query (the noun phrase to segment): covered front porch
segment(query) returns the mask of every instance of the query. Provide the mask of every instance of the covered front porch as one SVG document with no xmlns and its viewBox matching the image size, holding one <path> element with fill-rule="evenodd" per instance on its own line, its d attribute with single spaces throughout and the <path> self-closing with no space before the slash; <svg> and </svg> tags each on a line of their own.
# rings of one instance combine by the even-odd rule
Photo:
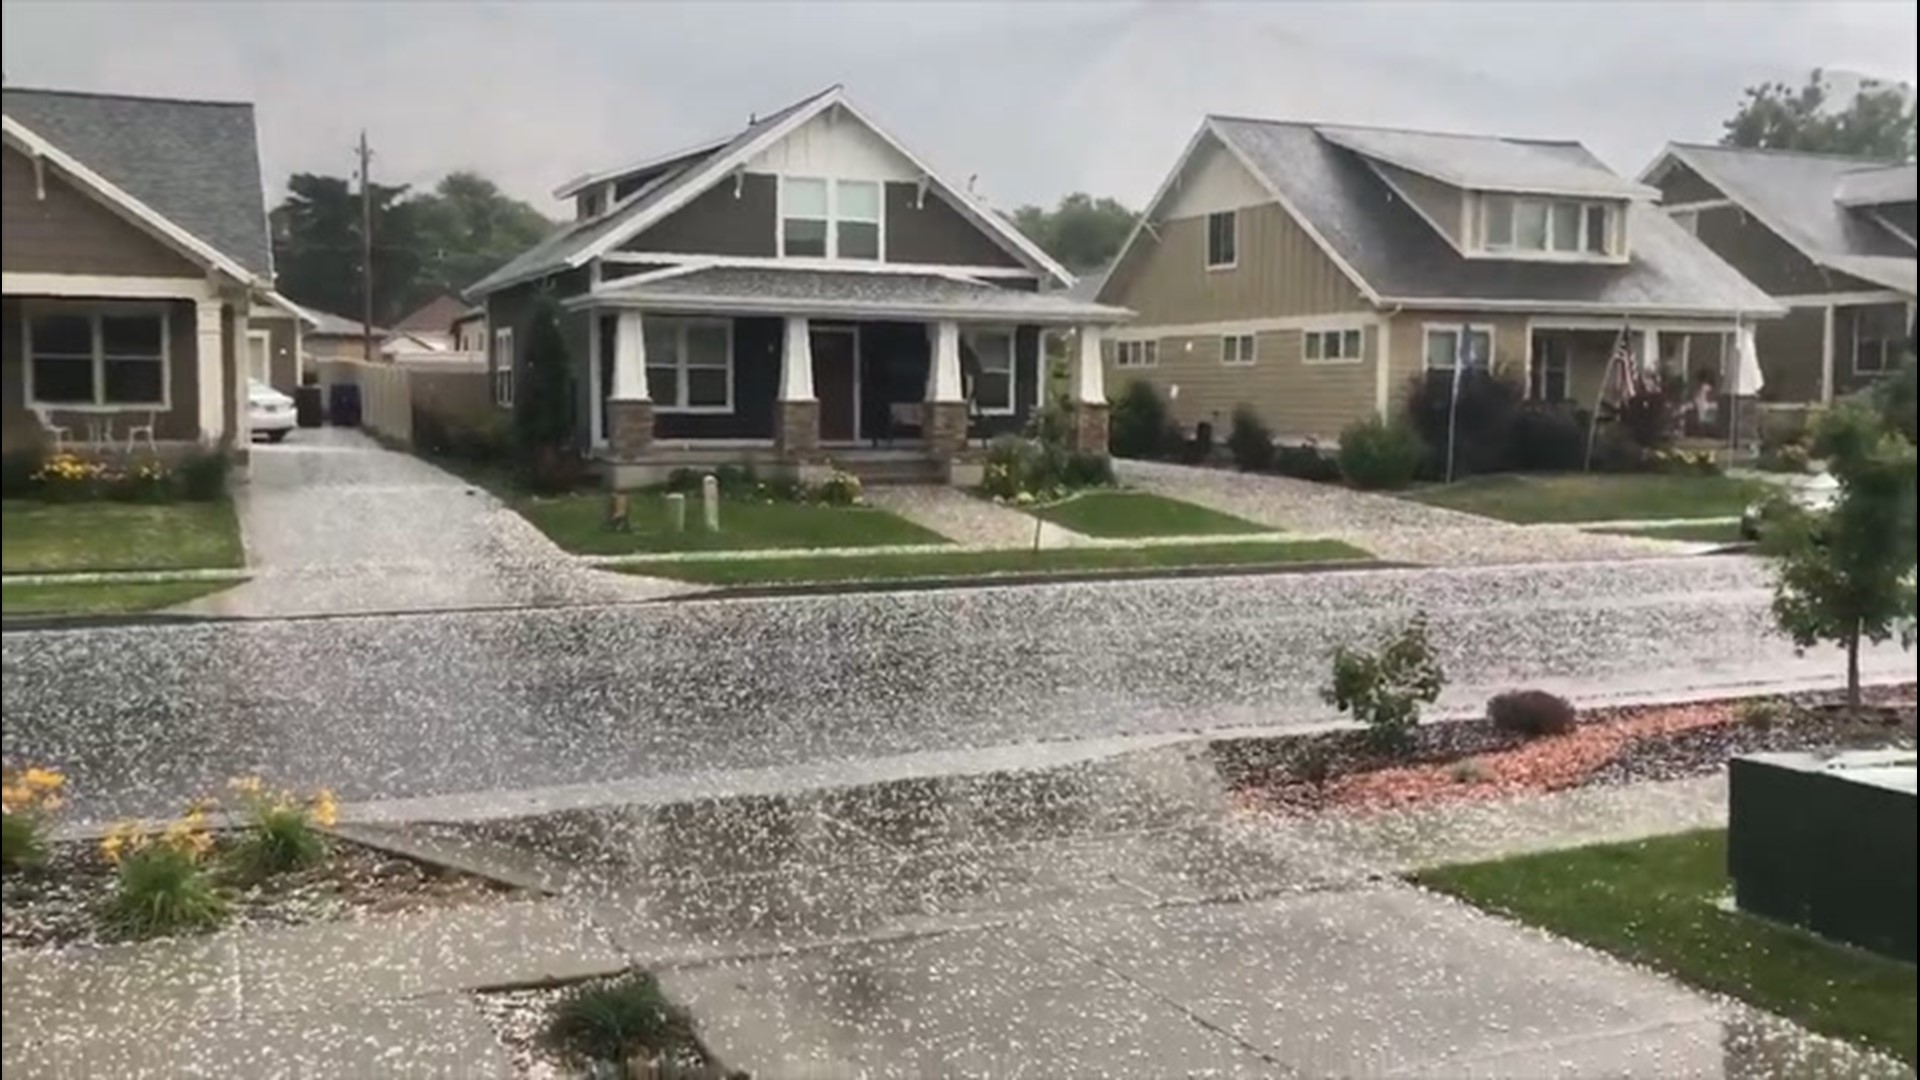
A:
<svg viewBox="0 0 1920 1080">
<path fill-rule="evenodd" d="M 951 480 L 972 445 L 1022 429 L 1047 399 L 1051 382 L 1044 337 L 1070 333 L 1076 341 L 1069 389 L 1082 417 L 1077 444 L 1104 453 L 1106 403 L 1099 352 L 1100 329 L 1126 313 L 1059 297 L 927 274 L 790 271 L 757 272 L 750 283 L 727 271 L 681 271 L 670 276 L 616 282 L 569 302 L 588 321 L 588 434 L 613 483 L 626 487 L 658 482 L 678 468 L 747 463 L 770 473 L 796 473 L 833 464 L 914 479 Z"/>
<path fill-rule="evenodd" d="M 167 454 L 231 439 L 244 447 L 246 372 L 235 345 L 247 322 L 248 297 L 203 278 L 121 278 L 77 275 L 7 273 L 0 308 L 0 409 L 8 451 L 34 445 L 47 452 Z"/>
<path fill-rule="evenodd" d="M 1619 395 L 1622 381 L 1613 357 L 1624 346 L 1636 371 L 1656 376 L 1670 397 L 1680 401 L 1684 434 L 1707 439 L 1751 438 L 1760 414 L 1755 403 L 1764 380 L 1751 370 L 1742 373 L 1739 362 L 1741 336 L 1754 334 L 1757 323 L 1743 320 L 1612 320 L 1536 317 L 1528 325 L 1527 398 L 1583 410 L 1599 410 Z"/>
</svg>

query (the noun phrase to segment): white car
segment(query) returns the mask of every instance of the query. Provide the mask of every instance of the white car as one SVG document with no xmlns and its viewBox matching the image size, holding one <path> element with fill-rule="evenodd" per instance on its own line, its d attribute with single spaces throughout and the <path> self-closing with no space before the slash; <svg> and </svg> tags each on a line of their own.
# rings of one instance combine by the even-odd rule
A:
<svg viewBox="0 0 1920 1080">
<path fill-rule="evenodd" d="M 296 425 L 295 405 L 292 398 L 257 380 L 249 380 L 249 424 L 253 434 L 262 435 L 272 442 L 280 442 Z"/>
<path fill-rule="evenodd" d="M 1809 476 L 1795 483 L 1783 493 L 1786 499 L 1800 509 L 1815 515 L 1824 514 L 1832 510 L 1840 495 L 1841 487 L 1839 481 L 1826 472 L 1820 472 Z M 1772 499 L 1751 504 L 1742 515 L 1741 535 L 1748 540 L 1759 540 Z"/>
</svg>

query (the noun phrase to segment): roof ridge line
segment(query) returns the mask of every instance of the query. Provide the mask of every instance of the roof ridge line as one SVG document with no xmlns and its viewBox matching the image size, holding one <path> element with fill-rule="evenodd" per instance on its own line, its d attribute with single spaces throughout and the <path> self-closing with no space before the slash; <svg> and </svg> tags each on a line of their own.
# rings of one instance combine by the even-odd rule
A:
<svg viewBox="0 0 1920 1080">
<path fill-rule="evenodd" d="M 1324 120 L 1284 119 L 1233 114 L 1207 113 L 1206 119 L 1234 122 L 1269 124 L 1312 128 L 1317 134 L 1321 128 L 1339 128 L 1468 139 L 1490 139 L 1508 142 L 1542 145 L 1586 147 L 1581 140 L 1460 131 Z"/>
</svg>

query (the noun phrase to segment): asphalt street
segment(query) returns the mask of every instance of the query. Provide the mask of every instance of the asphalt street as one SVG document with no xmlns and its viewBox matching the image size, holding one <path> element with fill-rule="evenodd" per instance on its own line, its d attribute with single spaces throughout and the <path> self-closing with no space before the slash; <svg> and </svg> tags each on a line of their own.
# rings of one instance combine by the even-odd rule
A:
<svg viewBox="0 0 1920 1080">
<path fill-rule="evenodd" d="M 1230 727 L 1302 725 L 1334 719 L 1318 698 L 1330 648 L 1425 610 L 1451 677 L 1443 707 L 1470 708 L 1493 692 L 1535 684 L 1565 691 L 1683 691 L 1839 675 L 1836 653 L 1801 655 L 1770 631 L 1766 569 L 1750 559 L 1725 558 L 1112 583 L 775 599 L 594 605 L 34 632 L 0 636 L 5 760 L 58 766 L 70 777 L 72 821 L 167 812 L 243 773 L 297 786 L 324 785 L 353 801 L 483 792 L 885 758 L 892 755 Z M 1868 654 L 1870 674 L 1912 677 L 1911 657 L 1892 647 Z"/>
</svg>

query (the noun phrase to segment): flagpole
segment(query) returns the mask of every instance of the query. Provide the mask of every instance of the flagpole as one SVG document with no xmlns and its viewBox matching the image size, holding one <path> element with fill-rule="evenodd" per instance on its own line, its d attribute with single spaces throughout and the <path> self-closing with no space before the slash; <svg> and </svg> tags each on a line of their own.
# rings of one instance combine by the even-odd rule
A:
<svg viewBox="0 0 1920 1080">
<path fill-rule="evenodd" d="M 1609 385 L 1620 362 L 1622 351 L 1630 347 L 1627 339 L 1631 324 L 1624 319 L 1621 329 L 1617 332 L 1616 339 L 1603 370 L 1603 377 L 1597 390 L 1593 409 L 1590 413 L 1585 465 L 1585 471 L 1592 472 L 1600 409 L 1604 401 Z"/>
<path fill-rule="evenodd" d="M 1457 439 L 1457 410 L 1459 394 L 1463 373 L 1471 357 L 1470 327 L 1462 327 L 1456 353 L 1451 382 L 1449 409 L 1448 440 L 1446 459 L 1445 482 L 1450 484 L 1454 481 Z"/>
</svg>

